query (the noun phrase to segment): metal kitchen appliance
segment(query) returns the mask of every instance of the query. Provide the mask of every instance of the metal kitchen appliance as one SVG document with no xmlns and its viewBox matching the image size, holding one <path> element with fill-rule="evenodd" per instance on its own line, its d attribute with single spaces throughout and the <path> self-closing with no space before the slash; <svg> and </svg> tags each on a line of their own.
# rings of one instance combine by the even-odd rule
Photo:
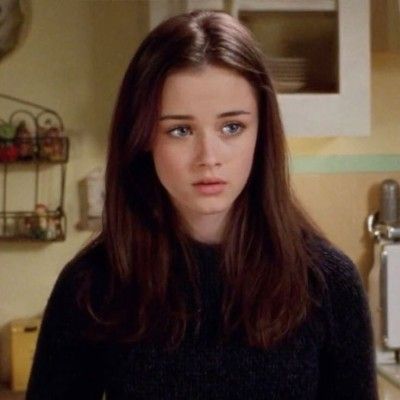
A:
<svg viewBox="0 0 400 400">
<path fill-rule="evenodd" d="M 400 187 L 396 181 L 388 179 L 382 182 L 380 189 L 380 210 L 368 216 L 367 223 L 369 232 L 374 238 L 374 264 L 369 275 L 369 298 L 374 335 L 376 354 L 376 360 L 378 364 L 400 364 Z"/>
</svg>

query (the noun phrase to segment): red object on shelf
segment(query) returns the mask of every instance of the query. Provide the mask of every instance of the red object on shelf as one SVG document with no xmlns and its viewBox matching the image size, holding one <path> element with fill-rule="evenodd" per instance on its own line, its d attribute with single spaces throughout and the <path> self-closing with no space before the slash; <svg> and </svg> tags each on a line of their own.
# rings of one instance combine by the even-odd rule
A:
<svg viewBox="0 0 400 400">
<path fill-rule="evenodd" d="M 3 143 L 1 144 L 0 145 L 0 162 L 12 162 L 18 159 L 19 153 L 18 148 L 15 144 L 11 143 Z"/>
</svg>

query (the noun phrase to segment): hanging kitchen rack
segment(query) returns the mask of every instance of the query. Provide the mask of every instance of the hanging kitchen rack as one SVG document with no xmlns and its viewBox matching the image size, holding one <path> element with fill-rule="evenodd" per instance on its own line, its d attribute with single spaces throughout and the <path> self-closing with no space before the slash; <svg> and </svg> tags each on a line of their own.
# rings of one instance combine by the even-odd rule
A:
<svg viewBox="0 0 400 400">
<path fill-rule="evenodd" d="M 25 106 L 10 113 L 8 120 L 0 117 L 0 164 L 3 168 L 2 197 L 2 208 L 0 212 L 0 241 L 18 241 L 22 240 L 29 241 L 52 242 L 65 240 L 67 222 L 64 210 L 64 203 L 66 170 L 69 154 L 69 139 L 65 134 L 63 120 L 57 112 L 47 107 L 9 95 L 0 93 L 0 99 L 16 103 Z M 10 210 L 8 202 L 8 176 L 12 165 L 32 165 L 34 172 L 34 190 L 32 196 L 32 210 Z M 43 170 L 42 165 L 53 165 L 60 167 L 60 181 L 58 206 L 52 209 L 41 203 L 39 199 L 40 175 Z"/>
</svg>

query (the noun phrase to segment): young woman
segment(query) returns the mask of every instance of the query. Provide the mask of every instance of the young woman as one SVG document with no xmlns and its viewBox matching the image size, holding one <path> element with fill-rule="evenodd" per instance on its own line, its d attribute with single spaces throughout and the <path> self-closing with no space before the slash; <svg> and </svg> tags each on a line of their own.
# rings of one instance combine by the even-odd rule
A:
<svg viewBox="0 0 400 400">
<path fill-rule="evenodd" d="M 328 242 L 302 211 L 290 188 L 285 141 L 275 93 L 262 54 L 248 30 L 228 14 L 203 10 L 175 16 L 163 22 L 147 36 L 132 59 L 122 84 L 115 110 L 109 145 L 103 227 L 101 234 L 63 269 L 48 300 L 27 392 L 27 399 L 100 399 L 104 393 L 107 399 L 328 399 L 377 400 L 376 377 L 369 309 L 358 272 L 350 260 Z"/>
</svg>

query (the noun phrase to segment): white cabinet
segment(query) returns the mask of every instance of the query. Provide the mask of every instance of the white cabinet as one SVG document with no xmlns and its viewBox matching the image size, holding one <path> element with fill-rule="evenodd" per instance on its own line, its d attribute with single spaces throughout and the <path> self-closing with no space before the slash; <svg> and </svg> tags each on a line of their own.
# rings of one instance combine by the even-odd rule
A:
<svg viewBox="0 0 400 400">
<path fill-rule="evenodd" d="M 307 57 L 311 53 L 310 64 L 311 84 L 302 90 L 277 94 L 286 133 L 291 136 L 366 136 L 370 134 L 370 6 L 368 0 L 177 0 L 150 2 L 150 18 L 152 27 L 164 18 L 170 15 L 199 8 L 223 9 L 241 20 L 251 30 L 266 54 L 274 53 L 275 57 L 295 57 L 298 49 L 300 57 Z M 299 29 L 285 29 L 297 25 Z M 322 82 L 326 75 L 326 85 Z M 309 51 L 314 47 L 313 54 Z"/>
</svg>

